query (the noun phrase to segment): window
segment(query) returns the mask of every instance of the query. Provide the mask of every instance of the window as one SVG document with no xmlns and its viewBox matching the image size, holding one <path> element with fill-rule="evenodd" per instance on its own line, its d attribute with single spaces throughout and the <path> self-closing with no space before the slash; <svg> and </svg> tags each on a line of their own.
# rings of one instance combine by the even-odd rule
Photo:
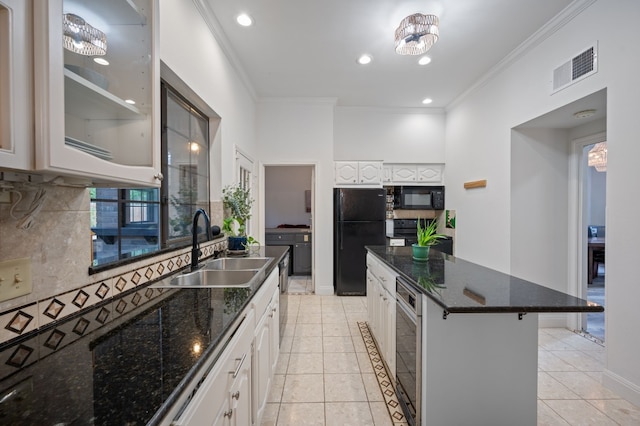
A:
<svg viewBox="0 0 640 426">
<path fill-rule="evenodd" d="M 93 268 L 112 264 L 116 265 L 126 259 L 151 254 L 165 248 L 180 247 L 190 244 L 192 218 L 197 208 L 209 209 L 209 119 L 173 88 L 164 82 L 161 87 L 162 165 L 162 172 L 165 178 L 160 189 L 150 188 L 133 189 L 101 188 L 90 188 L 91 203 L 92 263 Z"/>
</svg>

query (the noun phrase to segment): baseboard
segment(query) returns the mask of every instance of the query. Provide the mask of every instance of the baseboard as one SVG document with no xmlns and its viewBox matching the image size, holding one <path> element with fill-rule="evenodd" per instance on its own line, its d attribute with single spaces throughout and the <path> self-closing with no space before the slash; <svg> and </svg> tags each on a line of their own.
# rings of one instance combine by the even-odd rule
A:
<svg viewBox="0 0 640 426">
<path fill-rule="evenodd" d="M 538 326 L 540 328 L 568 328 L 568 319 L 566 313 L 539 313 Z"/>
<path fill-rule="evenodd" d="M 640 386 L 631 382 L 615 373 L 607 369 L 603 370 L 603 385 L 619 395 L 636 406 L 640 406 Z"/>
</svg>

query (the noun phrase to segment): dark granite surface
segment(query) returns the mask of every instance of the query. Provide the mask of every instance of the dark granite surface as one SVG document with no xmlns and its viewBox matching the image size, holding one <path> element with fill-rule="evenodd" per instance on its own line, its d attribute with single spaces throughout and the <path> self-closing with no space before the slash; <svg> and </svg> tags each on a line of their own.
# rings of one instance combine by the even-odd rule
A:
<svg viewBox="0 0 640 426">
<path fill-rule="evenodd" d="M 210 355 L 218 352 L 225 343 L 231 327 L 240 321 L 240 315 L 260 286 L 254 289 L 156 289 L 152 300 L 121 316 L 112 315 L 105 320 L 105 312 L 111 312 L 121 299 L 130 301 L 149 287 L 137 289 L 99 306 L 54 323 L 11 344 L 0 347 L 0 424 L 23 425 L 67 424 L 80 425 L 142 425 L 160 419 L 173 400 Z M 266 256 L 275 258 L 267 267 L 266 276 L 277 266 L 289 247 L 264 247 L 254 256 Z"/>
<path fill-rule="evenodd" d="M 449 313 L 496 313 L 513 312 L 517 313 L 538 312 L 601 312 L 605 308 L 594 303 L 506 274 L 442 253 L 436 250 L 431 251 L 427 262 L 413 261 L 411 247 L 368 246 L 367 250 L 410 282 L 416 289 L 425 294 L 442 307 Z"/>
</svg>

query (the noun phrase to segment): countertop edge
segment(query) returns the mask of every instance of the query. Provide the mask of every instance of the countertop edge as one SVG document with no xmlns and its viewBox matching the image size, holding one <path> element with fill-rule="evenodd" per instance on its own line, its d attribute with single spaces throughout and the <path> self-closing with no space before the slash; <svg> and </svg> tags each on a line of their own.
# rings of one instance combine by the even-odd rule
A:
<svg viewBox="0 0 640 426">
<path fill-rule="evenodd" d="M 445 315 L 450 314 L 461 314 L 465 313 L 469 314 L 478 313 L 515 313 L 519 314 L 534 313 L 551 313 L 555 312 L 564 313 L 568 313 L 603 312 L 605 307 L 598 305 L 579 307 L 565 306 L 508 306 L 501 307 L 497 306 L 481 307 L 465 307 L 449 306 L 446 304 L 435 295 L 416 283 L 413 277 L 411 277 L 381 256 L 377 253 L 375 249 L 367 246 L 365 249 L 385 265 L 390 268 L 405 280 L 412 288 L 428 297 L 445 311 Z M 552 289 L 548 289 L 563 294 L 567 294 Z M 531 283 L 534 286 L 539 284 Z"/>
</svg>

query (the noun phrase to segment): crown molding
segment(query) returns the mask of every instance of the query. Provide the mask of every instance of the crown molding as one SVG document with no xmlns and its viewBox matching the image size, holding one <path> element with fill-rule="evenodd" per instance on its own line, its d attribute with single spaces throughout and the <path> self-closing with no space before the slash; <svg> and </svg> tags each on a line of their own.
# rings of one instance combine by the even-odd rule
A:
<svg viewBox="0 0 640 426">
<path fill-rule="evenodd" d="M 453 109 L 474 92 L 484 86 L 498 74 L 510 66 L 540 44 L 566 25 L 598 0 L 575 0 L 559 13 L 550 20 L 494 66 L 471 86 L 463 92 L 444 108 L 447 112 Z"/>
<path fill-rule="evenodd" d="M 241 64 L 241 62 L 233 50 L 217 18 L 211 9 L 207 0 L 192 0 L 198 11 L 226 57 L 254 101 L 256 101 L 258 97 L 254 87 Z"/>
</svg>

